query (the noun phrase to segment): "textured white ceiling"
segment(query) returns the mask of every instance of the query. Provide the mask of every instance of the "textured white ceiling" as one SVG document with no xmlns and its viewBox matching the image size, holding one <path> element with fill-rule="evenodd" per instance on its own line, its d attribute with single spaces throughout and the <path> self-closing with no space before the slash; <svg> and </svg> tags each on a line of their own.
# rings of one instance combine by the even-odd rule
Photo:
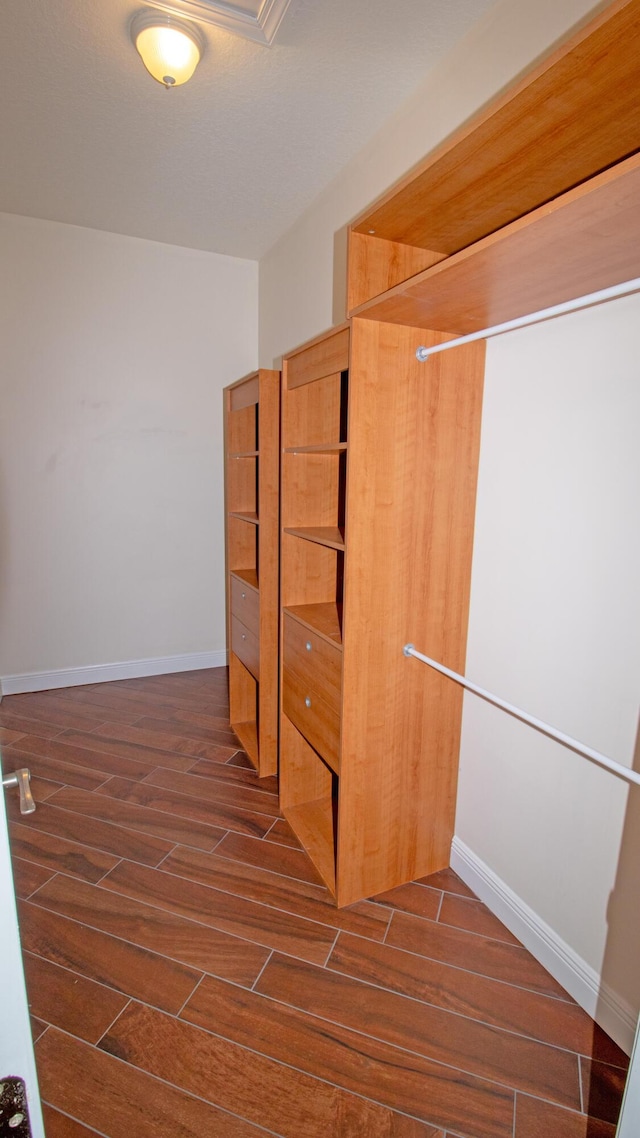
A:
<svg viewBox="0 0 640 1138">
<path fill-rule="evenodd" d="M 150 78 L 129 39 L 129 19 L 142 5 L 132 0 L 3 0 L 0 39 L 0 81 L 3 91 L 0 119 L 0 210 L 249 258 L 260 258 L 418 84 L 440 56 L 456 42 L 492 3 L 487 0 L 292 0 L 272 46 L 267 47 L 203 24 L 208 48 L 192 82 L 169 92 Z"/>
</svg>

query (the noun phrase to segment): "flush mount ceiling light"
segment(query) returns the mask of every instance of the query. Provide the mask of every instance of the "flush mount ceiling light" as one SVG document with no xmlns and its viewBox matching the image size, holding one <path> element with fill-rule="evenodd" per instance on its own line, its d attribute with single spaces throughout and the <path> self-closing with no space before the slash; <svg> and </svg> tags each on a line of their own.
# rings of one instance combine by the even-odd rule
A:
<svg viewBox="0 0 640 1138">
<path fill-rule="evenodd" d="M 192 23 L 164 13 L 146 10 L 139 13 L 133 18 L 131 26 L 131 37 L 149 73 L 167 88 L 183 84 L 191 78 L 204 51 L 205 40 L 199 29 Z"/>
<path fill-rule="evenodd" d="M 209 24 L 266 46 L 271 45 L 274 39 L 291 0 L 153 0 L 154 6 L 170 13 L 183 14 L 200 22 Z"/>
</svg>

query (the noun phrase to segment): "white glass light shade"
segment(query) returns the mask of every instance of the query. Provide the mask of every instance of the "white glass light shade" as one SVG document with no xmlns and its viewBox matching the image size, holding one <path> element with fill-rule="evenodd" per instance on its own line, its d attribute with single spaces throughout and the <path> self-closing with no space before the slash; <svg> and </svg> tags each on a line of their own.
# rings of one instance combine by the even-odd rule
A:
<svg viewBox="0 0 640 1138">
<path fill-rule="evenodd" d="M 132 38 L 146 68 L 152 76 L 166 87 L 178 86 L 191 78 L 201 57 L 204 46 L 204 38 L 195 26 L 160 13 L 147 11 L 138 14 L 132 22 L 131 31 Z"/>
</svg>

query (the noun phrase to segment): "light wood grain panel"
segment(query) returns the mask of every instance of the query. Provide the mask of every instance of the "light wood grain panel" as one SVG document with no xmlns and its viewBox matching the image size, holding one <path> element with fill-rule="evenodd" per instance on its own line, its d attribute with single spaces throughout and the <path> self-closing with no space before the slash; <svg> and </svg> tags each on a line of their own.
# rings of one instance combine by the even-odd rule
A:
<svg viewBox="0 0 640 1138">
<path fill-rule="evenodd" d="M 618 0 L 473 118 L 415 168 L 354 223 L 355 230 L 362 235 L 374 230 L 377 237 L 451 254 L 519 217 L 635 151 L 639 145 L 637 95 L 640 84 L 640 58 L 636 48 L 640 32 L 640 6 L 636 0 Z"/>
<path fill-rule="evenodd" d="M 282 511 L 282 526 L 286 529 L 308 526 L 317 527 L 337 526 L 343 521 L 344 501 L 341 491 L 344 485 L 344 474 L 345 456 L 339 453 L 288 453 L 283 456 L 282 471 L 283 492 Z"/>
<path fill-rule="evenodd" d="M 345 325 L 313 340 L 285 357 L 285 384 L 288 390 L 345 370 L 349 365 L 349 326 Z"/>
<path fill-rule="evenodd" d="M 350 459 L 347 494 L 348 551 L 346 561 L 343 643 L 343 714 L 338 845 L 338 902 L 344 905 L 448 865 L 455 802 L 461 707 L 461 691 L 425 669 L 408 667 L 401 647 L 411 641 L 456 670 L 464 670 L 482 389 L 483 345 L 473 345 L 439 361 L 426 371 L 415 361 L 415 337 L 429 338 L 427 331 L 353 320 L 350 384 Z"/>
<path fill-rule="evenodd" d="M 244 456 L 230 456 L 227 462 L 233 473 L 233 478 L 229 480 L 228 508 L 235 513 L 259 515 L 257 497 L 258 457 Z"/>
<path fill-rule="evenodd" d="M 311 801 L 332 798 L 332 773 L 284 713 L 281 720 L 281 742 L 282 752 L 286 757 L 286 763 L 281 763 L 280 780 L 280 800 L 282 809 L 287 817 L 290 808 Z"/>
<path fill-rule="evenodd" d="M 349 233 L 347 303 L 349 313 L 363 303 L 443 259 L 446 254 L 365 234 L 352 229 Z"/>
<path fill-rule="evenodd" d="M 227 521 L 227 539 L 228 561 L 230 569 L 234 570 L 257 571 L 257 534 L 255 526 L 239 518 L 228 516 Z"/>
<path fill-rule="evenodd" d="M 282 604 L 287 606 L 306 604 L 336 603 L 342 601 L 343 551 L 329 545 L 320 545 L 287 533 L 283 531 L 281 545 L 281 558 Z M 340 533 L 333 535 L 340 539 Z"/>
<path fill-rule="evenodd" d="M 252 374 L 242 379 L 231 385 L 229 389 L 230 405 L 232 411 L 237 411 L 256 404 L 259 400 L 259 374 Z"/>
<path fill-rule="evenodd" d="M 331 893 L 335 896 L 336 888 L 335 847 L 335 799 L 330 795 L 317 799 L 309 800 L 286 808 L 286 817 Z"/>
<path fill-rule="evenodd" d="M 640 276 L 640 155 L 636 155 L 432 268 L 357 310 L 369 319 L 423 326 L 443 333 L 462 334 L 480 330 Z"/>
<path fill-rule="evenodd" d="M 284 450 L 300 447 L 315 447 L 335 445 L 346 441 L 345 429 L 346 409 L 344 405 L 346 389 L 340 372 L 336 372 L 310 383 L 291 388 L 287 387 L 287 366 L 285 362 L 283 381 L 282 445 Z"/>
<path fill-rule="evenodd" d="M 258 446 L 257 433 L 257 425 L 255 400 L 246 403 L 242 406 L 234 409 L 230 395 L 225 400 L 227 415 L 225 449 L 227 456 L 256 452 Z M 258 383 L 258 376 L 252 382 Z"/>
</svg>

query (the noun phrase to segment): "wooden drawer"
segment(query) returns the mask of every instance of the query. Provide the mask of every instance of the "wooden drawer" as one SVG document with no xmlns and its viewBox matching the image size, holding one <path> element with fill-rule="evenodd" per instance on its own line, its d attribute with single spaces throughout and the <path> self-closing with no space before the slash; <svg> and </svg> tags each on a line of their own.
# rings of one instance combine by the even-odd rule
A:
<svg viewBox="0 0 640 1138">
<path fill-rule="evenodd" d="M 259 679 L 259 665 L 260 661 L 259 642 L 257 635 L 241 622 L 233 613 L 231 619 L 231 649 L 258 681 Z"/>
<path fill-rule="evenodd" d="M 340 648 L 331 644 L 285 613 L 283 643 L 283 710 L 290 720 L 334 770 L 339 770 L 342 654 Z"/>
<path fill-rule="evenodd" d="M 231 575 L 231 612 L 257 639 L 259 636 L 259 592 L 241 579 Z"/>
</svg>

